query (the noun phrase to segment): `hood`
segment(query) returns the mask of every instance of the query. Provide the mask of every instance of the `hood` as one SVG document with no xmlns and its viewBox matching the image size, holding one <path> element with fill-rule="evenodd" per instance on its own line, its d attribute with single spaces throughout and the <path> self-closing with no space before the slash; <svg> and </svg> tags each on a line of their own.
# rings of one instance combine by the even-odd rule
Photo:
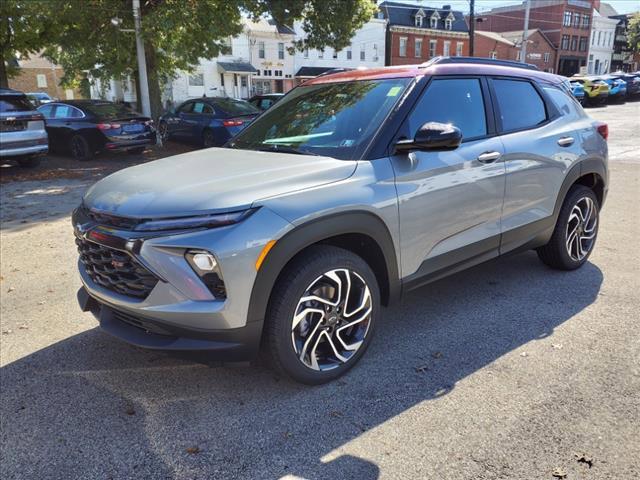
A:
<svg viewBox="0 0 640 480">
<path fill-rule="evenodd" d="M 120 216 L 143 218 L 173 217 L 238 210 L 250 207 L 255 201 L 346 179 L 354 173 L 357 161 L 338 160 L 327 157 L 233 149 L 211 148 L 165 158 L 119 171 L 97 182 L 86 193 L 83 201 L 86 207 Z"/>
</svg>

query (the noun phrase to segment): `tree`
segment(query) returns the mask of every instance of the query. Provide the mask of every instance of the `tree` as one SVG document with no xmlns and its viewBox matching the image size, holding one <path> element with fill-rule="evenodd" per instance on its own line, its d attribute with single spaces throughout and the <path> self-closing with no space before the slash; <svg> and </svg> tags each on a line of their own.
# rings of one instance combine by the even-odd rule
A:
<svg viewBox="0 0 640 480">
<path fill-rule="evenodd" d="M 633 53 L 640 53 L 640 12 L 636 12 L 636 13 L 632 15 L 628 23 L 627 34 L 627 39 L 629 47 Z"/>
<path fill-rule="evenodd" d="M 256 18 L 267 14 L 281 24 L 292 25 L 295 20 L 301 20 L 308 37 L 296 43 L 295 48 L 319 48 L 330 46 L 339 49 L 346 47 L 355 31 L 373 16 L 376 6 L 372 0 L 142 0 L 142 26 L 151 101 L 152 115 L 156 118 L 161 112 L 161 84 L 180 70 L 192 70 L 198 63 L 200 58 L 213 58 L 226 49 L 226 40 L 241 33 L 243 16 Z M 133 29 L 133 19 L 130 0 L 48 0 L 45 5 L 49 15 L 56 18 L 61 26 L 51 47 L 46 49 L 46 56 L 63 67 L 65 73 L 63 84 L 87 74 L 100 79 L 121 78 L 127 75 L 137 76 L 134 34 L 120 31 Z M 114 16 L 120 18 L 123 22 L 116 28 L 111 21 Z"/>
<path fill-rule="evenodd" d="M 44 10 L 39 8 L 40 3 L 21 0 L 0 0 L 0 87 L 8 88 L 8 78 L 18 72 L 15 63 L 17 55 L 26 56 L 39 52 L 52 39 L 56 37 L 57 22 L 51 21 Z"/>
</svg>

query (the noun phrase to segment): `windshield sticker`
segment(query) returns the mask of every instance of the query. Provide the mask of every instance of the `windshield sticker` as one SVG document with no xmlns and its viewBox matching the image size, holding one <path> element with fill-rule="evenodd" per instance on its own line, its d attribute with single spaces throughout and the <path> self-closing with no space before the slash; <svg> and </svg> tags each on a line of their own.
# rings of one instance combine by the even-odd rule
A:
<svg viewBox="0 0 640 480">
<path fill-rule="evenodd" d="M 393 97 L 398 95 L 402 89 L 402 87 L 398 86 L 397 86 L 390 88 L 390 89 L 387 94 L 387 97 Z"/>
<path fill-rule="evenodd" d="M 340 142 L 340 146 L 343 147 L 350 147 L 354 145 L 355 141 L 352 139 L 345 139 Z"/>
</svg>

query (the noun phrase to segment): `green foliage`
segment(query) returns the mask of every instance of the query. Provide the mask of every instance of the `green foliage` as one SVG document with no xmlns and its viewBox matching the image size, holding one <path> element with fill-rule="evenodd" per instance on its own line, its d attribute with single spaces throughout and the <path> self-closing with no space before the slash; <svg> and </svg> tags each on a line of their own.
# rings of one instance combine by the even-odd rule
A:
<svg viewBox="0 0 640 480">
<path fill-rule="evenodd" d="M 635 53 L 640 53 L 640 12 L 636 12 L 631 18 L 628 23 L 627 38 L 628 44 L 630 49 Z"/>
</svg>

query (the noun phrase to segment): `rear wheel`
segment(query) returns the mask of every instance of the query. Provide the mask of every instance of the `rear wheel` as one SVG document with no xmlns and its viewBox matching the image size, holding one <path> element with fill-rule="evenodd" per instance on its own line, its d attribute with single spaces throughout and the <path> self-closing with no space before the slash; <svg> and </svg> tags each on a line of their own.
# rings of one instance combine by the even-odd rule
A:
<svg viewBox="0 0 640 480">
<path fill-rule="evenodd" d="M 209 129 L 205 129 L 202 135 L 202 142 L 204 147 L 207 148 L 215 147 L 216 145 L 215 137 L 213 131 Z"/>
<path fill-rule="evenodd" d="M 586 262 L 594 247 L 598 232 L 599 216 L 599 205 L 598 200 L 592 189 L 582 185 L 574 185 L 569 191 L 560 212 L 552 237 L 546 245 L 537 249 L 538 256 L 546 264 L 553 268 L 564 270 L 572 270 L 580 267 Z"/>
<path fill-rule="evenodd" d="M 335 247 L 322 245 L 310 248 L 294 260 L 282 274 L 273 291 L 266 319 L 265 332 L 266 349 L 275 369 L 299 382 L 312 385 L 325 383 L 342 375 L 356 363 L 364 353 L 372 338 L 380 306 L 379 290 L 376 277 L 366 262 L 352 252 Z"/>
<path fill-rule="evenodd" d="M 24 168 L 32 168 L 37 167 L 40 163 L 41 160 L 40 157 L 34 156 L 23 156 L 25 157 L 21 157 L 16 160 L 19 165 Z"/>
<path fill-rule="evenodd" d="M 85 161 L 89 160 L 93 158 L 93 153 L 87 140 L 83 136 L 79 135 L 75 135 L 71 138 L 70 147 L 71 155 L 76 159 L 81 161 Z"/>
</svg>

